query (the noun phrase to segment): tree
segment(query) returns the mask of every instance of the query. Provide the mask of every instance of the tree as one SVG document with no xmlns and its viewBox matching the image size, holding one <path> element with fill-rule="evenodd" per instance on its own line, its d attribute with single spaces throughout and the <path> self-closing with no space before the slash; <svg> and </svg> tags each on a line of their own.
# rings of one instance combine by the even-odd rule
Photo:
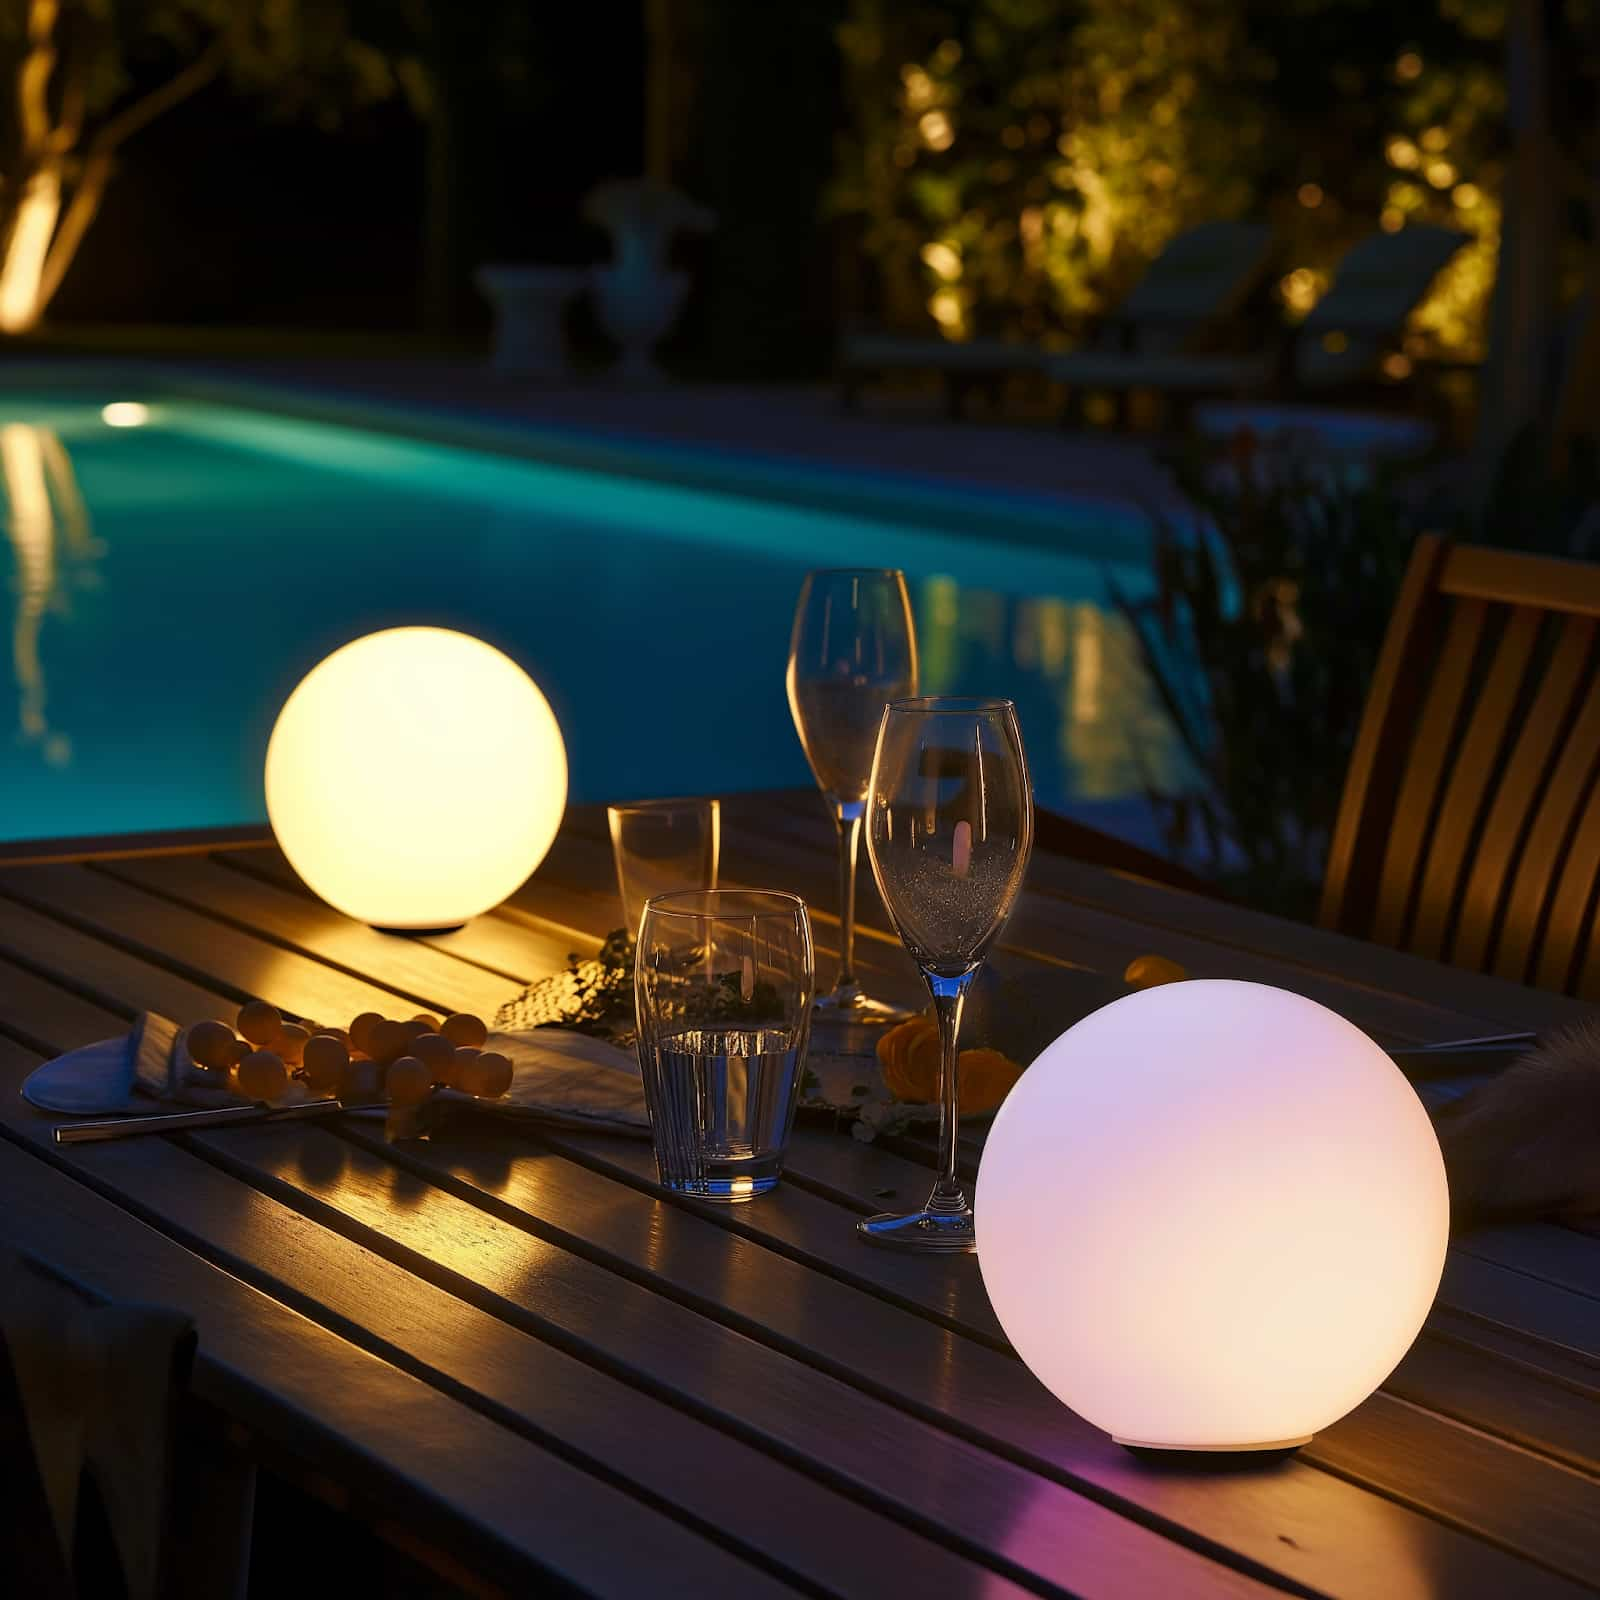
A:
<svg viewBox="0 0 1600 1600">
<path fill-rule="evenodd" d="M 1413 353 L 1477 354 L 1497 231 L 1504 0 L 1446 0 L 1403 8 L 1375 0 L 852 0 L 841 34 L 854 126 L 843 146 L 835 203 L 860 218 L 865 252 L 881 269 L 885 320 L 910 325 L 931 316 L 952 338 L 990 329 L 1046 340 L 1072 337 L 1085 317 L 1115 300 L 1178 228 L 1213 217 L 1266 212 L 1285 246 L 1280 294 L 1291 317 L 1308 312 L 1345 249 L 1377 225 L 1394 230 L 1410 219 L 1454 224 L 1479 238 L 1442 276 L 1414 328 Z"/>
<path fill-rule="evenodd" d="M 13 0 L 0 9 L 0 81 L 11 83 L 11 106 L 0 155 L 0 333 L 18 334 L 34 328 L 55 294 L 97 214 L 124 145 L 149 124 L 222 77 L 246 91 L 271 94 L 275 111 L 315 110 L 327 116 L 340 103 L 380 98 L 401 91 L 422 103 L 426 84 L 407 48 L 414 21 L 411 4 L 374 2 L 369 15 L 337 0 Z"/>
</svg>

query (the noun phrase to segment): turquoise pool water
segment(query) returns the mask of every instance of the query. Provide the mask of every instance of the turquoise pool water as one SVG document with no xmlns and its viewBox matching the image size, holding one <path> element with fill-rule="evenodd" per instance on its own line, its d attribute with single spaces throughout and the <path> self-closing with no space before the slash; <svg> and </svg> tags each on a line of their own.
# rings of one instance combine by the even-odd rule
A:
<svg viewBox="0 0 1600 1600">
<path fill-rule="evenodd" d="M 8 694 L 0 703 L 0 836 L 14 840 L 262 820 L 261 765 L 279 704 L 310 665 L 348 638 L 400 622 L 431 622 L 479 634 L 520 660 L 546 691 L 567 737 L 575 801 L 740 789 L 810 781 L 787 712 L 782 680 L 792 608 L 803 572 L 816 565 L 898 565 L 909 574 L 928 692 L 1005 694 L 1017 700 L 1041 803 L 1057 806 L 1138 797 L 1175 757 L 1122 625 L 1107 606 L 1109 579 L 1134 592 L 1149 582 L 1127 527 L 1098 529 L 1093 511 L 1062 525 L 1060 546 L 940 526 L 619 476 L 211 404 L 152 401 L 142 426 L 111 427 L 101 416 L 104 397 L 0 396 L 0 480 L 10 556 Z M 424 744 L 394 752 L 394 782 L 472 781 L 434 770 Z"/>
</svg>

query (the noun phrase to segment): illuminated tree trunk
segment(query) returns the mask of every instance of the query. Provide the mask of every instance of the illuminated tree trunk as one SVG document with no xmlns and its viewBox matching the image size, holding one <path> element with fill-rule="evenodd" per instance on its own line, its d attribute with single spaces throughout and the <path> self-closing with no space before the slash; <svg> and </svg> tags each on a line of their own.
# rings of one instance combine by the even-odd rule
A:
<svg viewBox="0 0 1600 1600">
<path fill-rule="evenodd" d="M 0 258 L 0 332 L 23 333 L 34 327 L 43 309 L 41 286 L 50 247 L 60 215 L 62 185 L 60 172 L 53 167 L 37 172 L 27 180 L 5 220 L 4 246 Z"/>
<path fill-rule="evenodd" d="M 99 209 L 105 186 L 113 170 L 116 150 L 133 134 L 215 78 L 231 38 L 220 32 L 203 53 L 164 84 L 117 112 L 86 139 L 84 87 L 80 65 L 70 60 L 63 66 L 58 38 L 60 0 L 28 0 L 27 45 L 12 80 L 17 156 L 0 189 L 0 334 L 22 334 L 34 328 L 51 302 Z"/>
</svg>

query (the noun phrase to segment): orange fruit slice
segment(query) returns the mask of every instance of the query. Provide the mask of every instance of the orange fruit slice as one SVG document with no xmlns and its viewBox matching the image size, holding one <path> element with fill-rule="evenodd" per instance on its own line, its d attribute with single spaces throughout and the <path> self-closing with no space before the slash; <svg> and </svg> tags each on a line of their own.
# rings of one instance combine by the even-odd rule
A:
<svg viewBox="0 0 1600 1600">
<path fill-rule="evenodd" d="M 1185 981 L 1188 977 L 1187 970 L 1179 964 L 1158 955 L 1148 954 L 1137 957 L 1128 964 L 1123 975 L 1124 982 L 1136 989 L 1144 989 L 1172 982 Z"/>
<path fill-rule="evenodd" d="M 918 1016 L 889 1030 L 878 1040 L 877 1053 L 885 1084 L 896 1101 L 923 1103 L 934 1102 L 939 1098 L 940 1048 L 937 1025 L 930 1019 Z M 996 1110 L 1022 1073 L 1021 1067 L 997 1050 L 977 1049 L 960 1052 L 960 1108 L 963 1114 L 978 1114 Z"/>
<path fill-rule="evenodd" d="M 895 1100 L 922 1101 L 937 1098 L 939 1057 L 937 1025 L 929 1018 L 914 1017 L 888 1030 L 877 1042 L 877 1054 L 886 1086 Z"/>
<path fill-rule="evenodd" d="M 959 1060 L 959 1104 L 962 1115 L 987 1113 L 998 1109 L 1022 1074 L 1023 1068 L 997 1050 L 981 1048 L 961 1052 Z"/>
</svg>

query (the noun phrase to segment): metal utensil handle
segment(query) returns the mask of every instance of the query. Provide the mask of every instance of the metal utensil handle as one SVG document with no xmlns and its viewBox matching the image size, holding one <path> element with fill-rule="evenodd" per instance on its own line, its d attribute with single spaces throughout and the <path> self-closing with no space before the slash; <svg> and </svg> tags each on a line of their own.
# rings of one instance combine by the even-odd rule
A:
<svg viewBox="0 0 1600 1600">
<path fill-rule="evenodd" d="M 1538 1035 L 1532 1032 L 1517 1032 L 1504 1034 L 1438 1042 L 1411 1048 L 1416 1053 L 1474 1048 L 1508 1047 L 1518 1045 L 1530 1045 L 1537 1042 Z"/>
<path fill-rule="evenodd" d="M 284 1107 L 275 1107 L 263 1102 L 240 1106 L 91 1121 L 60 1125 L 53 1130 L 56 1144 L 100 1142 L 150 1134 L 169 1133 L 192 1128 L 222 1127 L 238 1123 L 253 1123 L 314 1117 L 343 1110 L 342 1103 L 335 1097 Z"/>
</svg>

